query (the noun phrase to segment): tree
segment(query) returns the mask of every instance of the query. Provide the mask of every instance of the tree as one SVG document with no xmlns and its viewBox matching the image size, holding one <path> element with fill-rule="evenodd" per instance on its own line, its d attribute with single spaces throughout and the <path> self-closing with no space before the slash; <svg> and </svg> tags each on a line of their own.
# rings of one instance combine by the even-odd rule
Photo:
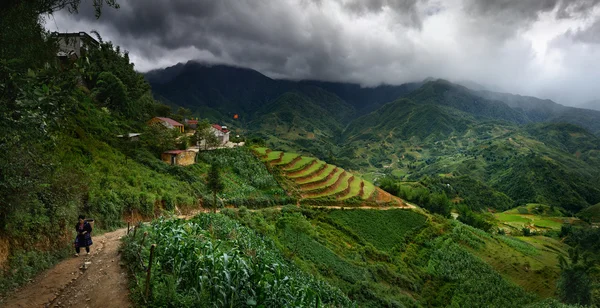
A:
<svg viewBox="0 0 600 308">
<path fill-rule="evenodd" d="M 220 175 L 220 169 L 216 162 L 213 162 L 210 169 L 208 173 L 208 180 L 207 185 L 213 195 L 213 209 L 216 213 L 217 201 L 217 193 L 221 192 L 224 188 L 224 186 L 221 180 Z"/>
<path fill-rule="evenodd" d="M 430 212 L 439 214 L 445 217 L 450 217 L 450 209 L 452 205 L 451 201 L 450 201 L 445 192 L 440 193 L 432 193 L 429 204 L 426 207 Z"/>
<path fill-rule="evenodd" d="M 179 131 L 176 129 L 170 129 L 159 123 L 156 123 L 146 126 L 141 136 L 141 140 L 142 144 L 153 152 L 159 155 L 165 151 L 175 149 L 177 145 L 177 138 L 179 135 Z"/>
<path fill-rule="evenodd" d="M 219 140 L 214 133 L 208 120 L 204 119 L 198 123 L 197 129 L 193 139 L 196 143 L 204 143 L 204 149 L 206 150 L 209 148 L 215 147 L 219 145 Z"/>
<path fill-rule="evenodd" d="M 187 108 L 181 107 L 179 107 L 176 112 L 173 116 L 173 119 L 180 121 L 182 121 L 185 119 L 189 119 L 192 115 L 193 114 L 191 110 Z"/>
<path fill-rule="evenodd" d="M 129 116 L 131 112 L 129 105 L 127 90 L 124 84 L 120 79 L 110 72 L 103 72 L 99 74 L 94 91 L 94 95 L 100 104 L 120 113 L 125 116 Z"/>
<path fill-rule="evenodd" d="M 590 305 L 592 297 L 592 282 L 588 274 L 594 263 L 588 262 L 587 257 L 580 258 L 579 250 L 575 248 L 571 248 L 569 251 L 569 261 L 561 255 L 558 256 L 559 264 L 561 272 L 557 285 L 560 300 L 568 304 Z"/>
</svg>

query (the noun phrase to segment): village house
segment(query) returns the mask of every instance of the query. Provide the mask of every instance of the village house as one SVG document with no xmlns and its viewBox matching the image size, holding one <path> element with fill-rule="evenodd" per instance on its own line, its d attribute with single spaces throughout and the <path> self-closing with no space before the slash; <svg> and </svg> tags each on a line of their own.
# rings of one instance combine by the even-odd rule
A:
<svg viewBox="0 0 600 308">
<path fill-rule="evenodd" d="M 228 143 L 229 141 L 229 136 L 230 132 L 227 128 L 226 126 L 221 126 L 217 124 L 212 124 L 211 129 L 211 130 L 215 135 L 218 139 L 222 145 Z"/>
<path fill-rule="evenodd" d="M 58 51 L 57 56 L 62 60 L 72 59 L 76 59 L 81 57 L 85 55 L 91 48 L 98 48 L 100 44 L 98 41 L 85 32 L 67 33 L 60 33 L 56 32 L 52 34 L 57 38 L 58 46 Z"/>
<path fill-rule="evenodd" d="M 196 158 L 197 152 L 190 150 L 173 150 L 169 151 L 161 153 L 161 160 L 171 165 L 187 166 L 196 163 Z"/>
<path fill-rule="evenodd" d="M 164 125 L 166 127 L 170 129 L 174 128 L 178 129 L 180 133 L 184 133 L 184 125 L 172 119 L 163 117 L 155 117 L 148 122 L 148 124 L 160 123 Z"/>
<path fill-rule="evenodd" d="M 196 129 L 199 121 L 198 120 L 190 119 L 185 119 L 184 121 L 185 123 L 189 128 Z"/>
</svg>

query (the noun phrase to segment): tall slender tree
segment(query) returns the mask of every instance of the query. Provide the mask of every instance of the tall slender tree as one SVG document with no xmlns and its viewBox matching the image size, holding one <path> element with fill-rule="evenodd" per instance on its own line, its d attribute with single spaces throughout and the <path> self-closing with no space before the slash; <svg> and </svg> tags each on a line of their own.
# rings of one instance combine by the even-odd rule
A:
<svg viewBox="0 0 600 308">
<path fill-rule="evenodd" d="M 213 202 L 212 206 L 214 212 L 216 212 L 217 202 L 217 193 L 221 192 L 224 188 L 223 184 L 220 177 L 220 168 L 216 162 L 213 162 L 210 169 L 208 173 L 208 181 L 207 186 L 211 191 L 213 195 Z"/>
</svg>

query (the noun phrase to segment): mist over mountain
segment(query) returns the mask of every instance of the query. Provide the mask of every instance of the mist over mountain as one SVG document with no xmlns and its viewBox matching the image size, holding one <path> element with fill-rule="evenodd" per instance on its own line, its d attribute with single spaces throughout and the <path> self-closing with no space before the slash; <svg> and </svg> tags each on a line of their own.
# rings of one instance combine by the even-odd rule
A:
<svg viewBox="0 0 600 308">
<path fill-rule="evenodd" d="M 577 107 L 585 109 L 597 110 L 600 111 L 600 100 L 593 100 L 578 106 Z"/>
</svg>

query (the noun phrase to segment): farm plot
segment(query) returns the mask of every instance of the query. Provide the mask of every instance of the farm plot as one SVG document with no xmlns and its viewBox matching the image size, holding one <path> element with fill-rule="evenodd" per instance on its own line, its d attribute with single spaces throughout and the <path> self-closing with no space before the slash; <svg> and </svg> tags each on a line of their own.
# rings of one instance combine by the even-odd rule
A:
<svg viewBox="0 0 600 308">
<path fill-rule="evenodd" d="M 574 219 L 565 217 L 548 217 L 530 214 L 516 214 L 504 212 L 502 213 L 498 213 L 494 215 L 499 222 L 501 226 L 507 226 L 517 230 L 519 230 L 526 227 L 532 229 L 544 229 L 559 230 L 564 222 L 568 222 L 572 223 Z"/>
<path fill-rule="evenodd" d="M 404 204 L 401 200 L 383 191 L 378 190 L 376 199 L 374 194 L 377 189 L 373 184 L 336 166 L 317 159 L 313 157 L 303 156 L 293 153 L 286 153 L 279 151 L 275 151 L 265 148 L 253 148 L 255 154 L 264 162 L 282 171 L 281 173 L 294 185 L 298 186 L 298 192 L 302 199 L 323 200 L 339 202 L 343 203 L 351 200 L 361 202 L 384 204 Z"/>
<path fill-rule="evenodd" d="M 148 264 L 151 242 L 156 250 L 150 288 L 151 292 L 145 291 L 142 283 L 132 284 L 131 291 L 133 299 L 139 306 L 156 307 L 243 307 L 247 306 L 268 307 L 352 307 L 354 303 L 336 287 L 304 271 L 284 258 L 273 241 L 259 235 L 252 230 L 221 214 L 202 214 L 188 221 L 159 219 L 141 229 L 147 237 L 146 242 L 141 237 L 142 232 L 133 233 L 124 239 L 123 259 L 131 267 L 135 281 L 143 281 L 147 276 L 146 269 L 139 263 Z M 150 294 L 147 300 L 139 295 Z"/>
<path fill-rule="evenodd" d="M 383 211 L 367 210 L 337 210 L 329 213 L 329 217 L 339 224 L 353 231 L 359 236 L 374 245 L 375 247 L 384 251 L 388 251 L 403 241 L 404 237 L 408 234 L 426 226 L 426 217 L 418 213 L 409 210 L 395 209 Z"/>
<path fill-rule="evenodd" d="M 301 155 L 294 153 L 284 153 L 279 162 L 274 163 L 274 165 L 283 165 L 288 164 Z"/>
</svg>

